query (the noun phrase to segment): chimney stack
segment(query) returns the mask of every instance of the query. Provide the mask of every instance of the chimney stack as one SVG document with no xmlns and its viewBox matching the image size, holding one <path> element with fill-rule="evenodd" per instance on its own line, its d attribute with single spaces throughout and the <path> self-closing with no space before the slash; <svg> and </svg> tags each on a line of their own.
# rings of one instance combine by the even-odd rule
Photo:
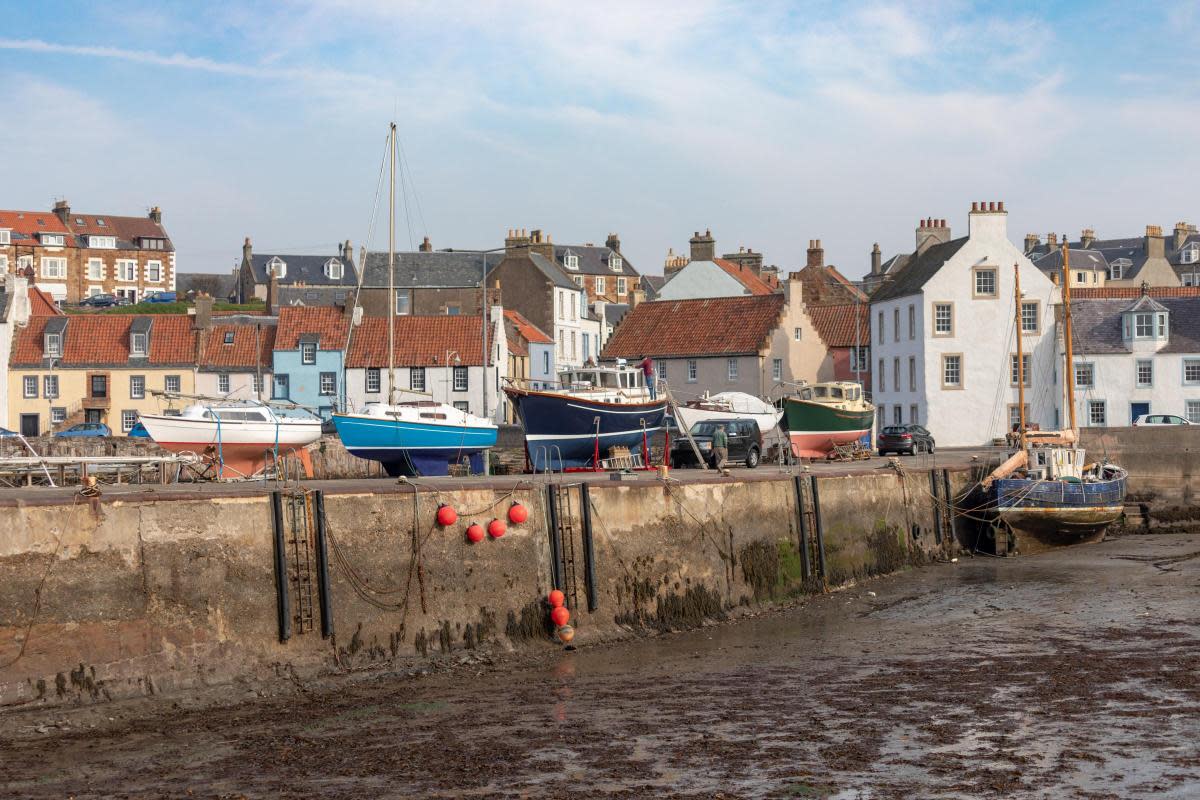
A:
<svg viewBox="0 0 1200 800">
<path fill-rule="evenodd" d="M 1025 235 L 1024 242 L 1024 253 L 1028 254 L 1040 245 L 1040 238 L 1037 234 L 1029 233 Z"/>
<path fill-rule="evenodd" d="M 670 277 L 688 264 L 689 260 L 687 256 L 673 254 L 673 248 L 669 248 L 668 253 L 664 262 L 664 276 Z"/>
<path fill-rule="evenodd" d="M 1089 249 L 1096 240 L 1094 229 L 1090 228 L 1084 228 L 1081 233 L 1080 245 L 1082 249 Z"/>
<path fill-rule="evenodd" d="M 530 242 L 529 238 L 524 229 L 518 229 L 514 228 L 508 230 L 505 242 L 505 256 L 515 256 L 524 255 L 528 250 Z"/>
<path fill-rule="evenodd" d="M 210 328 L 212 322 L 213 298 L 205 292 L 197 296 L 194 302 L 195 314 L 193 322 L 194 329 L 203 331 Z"/>
<path fill-rule="evenodd" d="M 71 212 L 69 202 L 65 199 L 57 201 L 56 202 L 53 209 L 53 212 L 64 225 L 68 225 Z"/>
<path fill-rule="evenodd" d="M 617 233 L 609 233 L 606 240 L 605 246 L 614 251 L 620 254 L 620 245 L 621 245 L 619 237 Z"/>
<path fill-rule="evenodd" d="M 1165 258 L 1165 242 L 1163 238 L 1161 226 L 1153 225 L 1147 225 L 1145 232 L 1145 251 L 1148 258 Z"/>
<path fill-rule="evenodd" d="M 252 260 L 252 246 L 250 237 L 246 236 L 244 240 L 243 249 L 243 262 L 248 263 Z"/>
<path fill-rule="evenodd" d="M 918 221 L 916 232 L 916 254 L 921 254 L 933 245 L 945 243 L 950 240 L 950 229 L 945 219 L 926 218 Z"/>
<path fill-rule="evenodd" d="M 1058 237 L 1056 233 L 1050 232 L 1052 233 L 1048 233 L 1046 238 L 1047 246 L 1051 249 L 1055 249 L 1058 245 Z"/>
<path fill-rule="evenodd" d="M 551 238 L 548 234 L 544 235 L 541 229 L 535 229 L 530 232 L 529 242 L 529 248 L 531 252 L 535 252 L 552 261 L 554 260 L 553 246 Z"/>
<path fill-rule="evenodd" d="M 148 216 L 150 220 L 157 224 L 161 224 L 162 220 L 161 207 L 155 206 L 150 209 Z"/>
<path fill-rule="evenodd" d="M 341 249 L 341 254 L 342 260 L 348 263 L 352 262 L 353 258 L 353 251 L 350 239 L 348 239 L 345 240 Z"/>
<path fill-rule="evenodd" d="M 809 241 L 807 252 L 806 266 L 813 267 L 817 267 L 824 266 L 824 253 L 823 248 L 819 239 Z"/>
<path fill-rule="evenodd" d="M 763 255 L 759 252 L 755 252 L 752 248 L 748 248 L 741 246 L 737 253 L 729 253 L 722 255 L 722 258 L 736 264 L 740 267 L 747 268 L 756 275 L 760 275 L 763 268 Z"/>
<path fill-rule="evenodd" d="M 429 236 L 423 237 L 423 242 L 419 246 L 419 251 L 427 253 L 432 252 L 432 246 L 431 241 Z"/>
<path fill-rule="evenodd" d="M 870 260 L 871 267 L 869 272 L 873 275 L 879 275 L 881 271 L 881 265 L 882 261 L 881 256 L 881 251 L 878 243 L 874 243 L 871 253 Z"/>
<path fill-rule="evenodd" d="M 1178 250 L 1186 243 L 1187 239 L 1190 234 L 1196 233 L 1196 227 L 1181 221 L 1177 223 L 1174 229 L 1173 248 L 1171 249 Z"/>
<path fill-rule="evenodd" d="M 710 229 L 707 229 L 702 236 L 697 230 L 689 241 L 691 261 L 713 261 L 715 258 L 715 241 L 712 236 Z"/>
</svg>

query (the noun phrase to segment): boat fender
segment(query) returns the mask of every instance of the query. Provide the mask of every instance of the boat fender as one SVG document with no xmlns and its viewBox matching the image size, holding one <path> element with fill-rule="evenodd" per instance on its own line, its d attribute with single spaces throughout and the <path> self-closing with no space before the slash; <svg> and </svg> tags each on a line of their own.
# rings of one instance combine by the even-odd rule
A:
<svg viewBox="0 0 1200 800">
<path fill-rule="evenodd" d="M 483 527 L 477 523 L 474 523 L 466 529 L 466 537 L 470 543 L 476 544 L 482 541 L 485 537 L 485 533 Z"/>
<path fill-rule="evenodd" d="M 437 523 L 442 527 L 448 527 L 455 524 L 457 520 L 457 514 L 454 508 L 444 503 L 438 505 L 436 515 Z"/>
<path fill-rule="evenodd" d="M 520 524 L 525 522 L 528 518 L 528 509 L 518 501 L 514 501 L 510 507 L 507 515 L 510 522 L 514 524 Z"/>
</svg>

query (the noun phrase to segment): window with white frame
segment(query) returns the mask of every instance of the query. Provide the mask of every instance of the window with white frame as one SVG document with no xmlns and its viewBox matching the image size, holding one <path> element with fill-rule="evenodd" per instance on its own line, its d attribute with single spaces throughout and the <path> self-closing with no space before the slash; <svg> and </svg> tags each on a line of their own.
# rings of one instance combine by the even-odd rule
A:
<svg viewBox="0 0 1200 800">
<path fill-rule="evenodd" d="M 67 415 L 67 409 L 64 407 L 51 407 L 51 420 L 52 424 L 60 424 L 66 421 Z"/>
<path fill-rule="evenodd" d="M 608 264 L 611 271 L 616 272 L 621 272 L 623 268 L 623 259 L 615 253 L 611 253 L 609 257 Z"/>
<path fill-rule="evenodd" d="M 1109 280 L 1122 280 L 1132 266 L 1132 260 L 1125 258 L 1114 259 L 1110 264 L 1109 275 Z"/>
<path fill-rule="evenodd" d="M 163 281 L 163 270 L 161 261 L 147 261 L 145 269 L 146 273 L 145 277 L 147 282 L 157 283 Z"/>
<path fill-rule="evenodd" d="M 277 257 L 274 257 L 267 262 L 268 274 L 273 274 L 277 279 L 281 280 L 286 277 L 287 270 L 287 266 L 285 262 Z"/>
<path fill-rule="evenodd" d="M 697 362 L 694 358 L 687 361 L 687 375 L 686 379 L 688 383 L 693 383 L 697 381 L 697 372 L 698 374 Z"/>
<path fill-rule="evenodd" d="M 412 367 L 410 370 L 410 390 L 424 392 L 426 388 L 426 375 L 424 367 Z"/>
<path fill-rule="evenodd" d="M 1139 387 L 1151 387 L 1153 384 L 1153 362 L 1150 360 L 1138 360 L 1136 363 L 1135 376 L 1136 374 L 1136 385 Z"/>
<path fill-rule="evenodd" d="M 773 358 L 772 363 L 772 379 L 777 382 L 781 381 L 783 376 L 783 362 L 782 358 Z"/>
<path fill-rule="evenodd" d="M 105 276 L 104 261 L 99 258 L 89 258 L 87 262 L 87 276 L 88 280 L 104 280 Z"/>
<path fill-rule="evenodd" d="M 41 274 L 43 278 L 53 279 L 66 277 L 67 263 L 67 259 L 62 257 L 41 257 Z"/>
<path fill-rule="evenodd" d="M 457 392 L 463 392 L 468 390 L 468 367 L 457 366 L 453 368 L 453 390 Z"/>
<path fill-rule="evenodd" d="M 256 394 L 260 394 L 263 390 L 263 375 L 256 373 L 253 377 L 253 390 Z"/>
<path fill-rule="evenodd" d="M 934 335 L 953 335 L 953 305 L 950 303 L 934 303 Z"/>
<path fill-rule="evenodd" d="M 1094 364 L 1090 363 L 1077 363 L 1075 366 L 1075 380 L 1076 388 L 1094 388 L 1095 384 L 1095 375 Z"/>
<path fill-rule="evenodd" d="M 45 337 L 45 354 L 49 357 L 62 357 L 62 337 L 61 333 L 47 333 Z"/>
<path fill-rule="evenodd" d="M 130 399 L 145 399 L 145 377 L 140 375 L 134 375 L 129 378 Z"/>
<path fill-rule="evenodd" d="M 1185 359 L 1183 363 L 1183 382 L 1186 384 L 1200 384 L 1200 359 Z"/>
<path fill-rule="evenodd" d="M 802 327 L 794 327 L 794 341 L 802 341 Z"/>
<path fill-rule="evenodd" d="M 396 304 L 395 313 L 398 315 L 407 315 L 411 314 L 411 291 L 406 289 L 396 290 Z"/>
<path fill-rule="evenodd" d="M 38 380 L 37 376 L 25 376 L 23 379 L 23 398 L 38 398 Z"/>
<path fill-rule="evenodd" d="M 89 247 L 97 249 L 116 249 L 116 238 L 112 236 L 103 236 L 89 235 L 88 239 Z"/>
<path fill-rule="evenodd" d="M 1036 334 L 1040 332 L 1040 303 L 1037 301 L 1023 301 L 1021 305 L 1021 325 L 1022 333 L 1029 334 Z"/>
<path fill-rule="evenodd" d="M 17 257 L 17 269 L 22 270 L 33 267 L 34 259 L 32 255 L 23 255 Z"/>
<path fill-rule="evenodd" d="M 1019 426 L 1021 417 L 1020 410 L 1020 406 L 1016 404 L 1008 404 L 1008 413 L 1010 429 L 1014 429 Z M 1026 420 L 1030 419 L 1030 407 L 1028 403 L 1024 407 Z"/>
<path fill-rule="evenodd" d="M 122 427 L 122 432 L 128 433 L 137 425 L 138 419 L 138 414 L 136 410 L 123 410 L 121 415 Z"/>
<path fill-rule="evenodd" d="M 1152 338 L 1154 335 L 1154 315 L 1151 313 L 1138 313 L 1134 315 L 1135 331 L 1135 337 L 1140 338 Z"/>
<path fill-rule="evenodd" d="M 331 258 L 324 264 L 324 271 L 327 278 L 331 280 L 341 280 L 344 274 L 344 265 L 339 259 Z"/>
<path fill-rule="evenodd" d="M 962 358 L 961 354 L 944 354 L 942 357 L 942 382 L 943 388 L 961 388 L 963 384 L 962 377 Z"/>
<path fill-rule="evenodd" d="M 584 287 L 584 277 L 581 275 L 575 275 L 571 276 L 573 281 L 579 287 Z"/>
<path fill-rule="evenodd" d="M 59 375 L 47 375 L 43 377 L 43 396 L 48 399 L 59 398 Z"/>
<path fill-rule="evenodd" d="M 606 291 L 606 280 L 604 276 L 597 276 L 594 280 L 595 293 L 602 294 Z"/>
<path fill-rule="evenodd" d="M 627 279 L 623 277 L 618 277 L 616 280 L 616 292 L 619 298 L 627 293 Z"/>
<path fill-rule="evenodd" d="M 336 372 L 321 372 L 319 376 L 319 394 L 322 396 L 332 396 L 336 394 Z"/>
<path fill-rule="evenodd" d="M 316 361 L 317 344 L 313 342 L 305 342 L 300 344 L 301 360 L 303 365 L 314 365 Z"/>
<path fill-rule="evenodd" d="M 1106 401 L 1100 400 L 1091 400 L 1088 404 L 1088 418 L 1090 426 L 1107 426 Z"/>
<path fill-rule="evenodd" d="M 7 245 L 11 244 L 11 233 L 9 229 L 0 229 L 0 245 Z"/>
<path fill-rule="evenodd" d="M 168 375 L 164 377 L 164 388 L 166 392 L 177 393 L 181 391 L 181 376 L 177 375 Z"/>
<path fill-rule="evenodd" d="M 976 268 L 974 271 L 973 290 L 974 297 L 997 297 L 997 271 L 992 268 Z"/>
<path fill-rule="evenodd" d="M 62 234 L 40 233 L 40 242 L 45 246 L 60 247 L 64 245 L 64 237 Z"/>
<path fill-rule="evenodd" d="M 738 379 L 738 359 L 734 358 L 727 359 L 727 378 L 730 382 Z"/>
<path fill-rule="evenodd" d="M 454 401 L 452 405 L 456 409 L 465 413 L 469 413 L 469 401 Z"/>
<path fill-rule="evenodd" d="M 851 347 L 851 370 L 857 372 L 867 372 L 869 369 L 869 356 L 870 350 L 868 346 Z"/>
<path fill-rule="evenodd" d="M 230 391 L 230 376 L 226 373 L 222 373 L 218 375 L 218 392 L 222 394 L 228 394 Z"/>
<path fill-rule="evenodd" d="M 566 269 L 574 271 L 579 269 L 578 255 L 568 252 L 564 256 L 564 266 Z"/>
<path fill-rule="evenodd" d="M 1031 353 L 1022 354 L 1019 366 L 1016 354 L 1010 354 L 1010 386 L 1017 386 L 1019 380 L 1023 377 L 1025 387 L 1032 387 Z"/>
<path fill-rule="evenodd" d="M 1185 246 L 1180 252 L 1180 261 L 1184 264 L 1190 264 L 1200 262 L 1200 244 L 1193 242 Z"/>
<path fill-rule="evenodd" d="M 367 368 L 365 372 L 365 391 L 368 393 L 379 393 L 381 390 L 381 372 L 380 368 Z"/>
<path fill-rule="evenodd" d="M 1200 424 L 1200 400 L 1188 400 L 1186 403 L 1186 416 L 1189 422 L 1195 424 Z"/>
<path fill-rule="evenodd" d="M 118 281 L 127 282 L 133 282 L 137 280 L 137 264 L 136 260 L 120 259 L 115 262 Z"/>
<path fill-rule="evenodd" d="M 131 342 L 130 355 L 134 357 L 145 357 L 147 354 L 147 335 L 144 333 L 138 333 L 136 332 L 131 335 Z"/>
</svg>

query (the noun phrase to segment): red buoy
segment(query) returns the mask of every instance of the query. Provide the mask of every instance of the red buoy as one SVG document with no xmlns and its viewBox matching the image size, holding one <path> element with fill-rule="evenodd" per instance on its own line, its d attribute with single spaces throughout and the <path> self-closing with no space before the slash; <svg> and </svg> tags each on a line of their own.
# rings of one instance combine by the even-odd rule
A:
<svg viewBox="0 0 1200 800">
<path fill-rule="evenodd" d="M 508 511 L 508 518 L 511 523 L 516 524 L 524 523 L 528 518 L 528 510 L 525 506 L 514 500 Z"/>
<path fill-rule="evenodd" d="M 547 598 L 548 603 L 553 608 L 561 607 L 565 601 L 564 593 L 559 590 L 555 589 L 550 591 Z"/>
<path fill-rule="evenodd" d="M 474 523 L 466 529 L 466 538 L 472 543 L 479 543 L 484 539 L 485 535 L 483 527 L 477 523 Z"/>
<path fill-rule="evenodd" d="M 437 523 L 444 528 L 455 524 L 457 520 L 457 514 L 454 508 L 445 504 L 439 504 L 436 515 Z"/>
<path fill-rule="evenodd" d="M 495 539 L 502 537 L 506 531 L 506 527 L 503 521 L 494 518 L 488 525 L 488 533 Z"/>
<path fill-rule="evenodd" d="M 570 618 L 570 614 L 568 610 L 565 606 L 558 606 L 553 609 L 550 614 L 552 622 L 559 627 L 565 626 Z"/>
</svg>

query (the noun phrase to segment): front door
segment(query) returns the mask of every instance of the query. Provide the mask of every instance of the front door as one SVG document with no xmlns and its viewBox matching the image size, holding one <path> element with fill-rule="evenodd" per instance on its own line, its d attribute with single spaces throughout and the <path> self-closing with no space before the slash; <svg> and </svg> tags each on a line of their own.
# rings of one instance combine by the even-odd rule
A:
<svg viewBox="0 0 1200 800">
<path fill-rule="evenodd" d="M 20 414 L 20 431 L 23 436 L 28 437 L 35 437 L 39 435 L 39 414 Z"/>
<path fill-rule="evenodd" d="M 1130 416 L 1131 424 L 1137 417 L 1151 413 L 1150 412 L 1150 402 L 1138 402 L 1136 403 L 1131 403 L 1130 409 L 1131 408 Z"/>
<path fill-rule="evenodd" d="M 103 411 L 100 409 L 85 409 L 85 415 L 84 422 L 91 423 L 102 423 L 103 421 L 102 417 Z"/>
</svg>

